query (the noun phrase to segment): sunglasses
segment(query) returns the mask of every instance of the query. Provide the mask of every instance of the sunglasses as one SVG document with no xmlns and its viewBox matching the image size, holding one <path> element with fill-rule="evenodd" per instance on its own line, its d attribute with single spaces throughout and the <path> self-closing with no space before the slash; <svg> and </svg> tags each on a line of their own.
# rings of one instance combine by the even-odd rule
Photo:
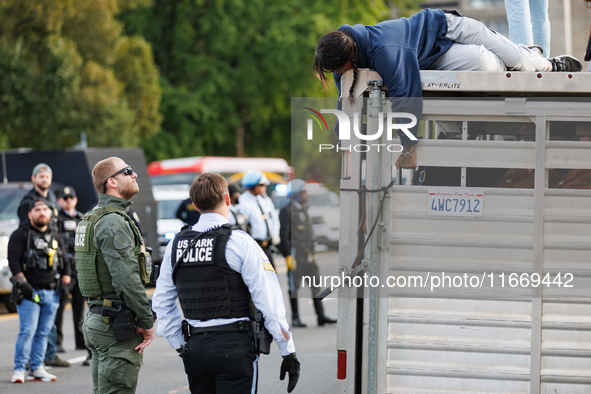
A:
<svg viewBox="0 0 591 394">
<path fill-rule="evenodd" d="M 120 170 L 115 173 L 109 177 L 107 179 L 104 183 L 103 185 L 104 187 L 104 192 L 102 193 L 106 193 L 106 187 L 108 179 L 113 178 L 118 175 L 122 173 L 126 176 L 130 176 L 133 174 L 133 170 L 131 166 L 127 166 Z"/>
<path fill-rule="evenodd" d="M 76 198 L 72 196 L 66 196 L 62 198 L 67 201 L 68 200 Z"/>
</svg>

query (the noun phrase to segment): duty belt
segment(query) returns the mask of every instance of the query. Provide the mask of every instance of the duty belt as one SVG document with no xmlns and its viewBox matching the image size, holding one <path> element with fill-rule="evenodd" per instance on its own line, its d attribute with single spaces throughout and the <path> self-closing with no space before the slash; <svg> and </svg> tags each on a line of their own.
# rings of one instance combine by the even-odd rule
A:
<svg viewBox="0 0 591 394">
<path fill-rule="evenodd" d="M 51 282 L 53 283 L 46 284 L 42 284 L 32 285 L 33 288 L 37 290 L 55 290 L 57 287 L 57 283 L 55 282 Z"/>
<path fill-rule="evenodd" d="M 111 307 L 100 305 L 93 305 L 89 307 L 90 312 L 104 316 L 112 317 L 116 317 L 122 313 L 123 309 L 129 309 L 135 317 L 135 314 L 127 305 L 123 304 L 116 304 L 115 306 Z"/>
<path fill-rule="evenodd" d="M 90 311 L 96 314 L 99 314 L 105 316 L 104 311 L 104 307 L 101 305 L 93 305 L 89 307 L 89 309 Z"/>
<path fill-rule="evenodd" d="M 252 331 L 252 325 L 250 321 L 239 321 L 234 323 L 224 325 L 205 327 L 198 327 L 188 326 L 189 334 L 192 335 L 200 333 L 209 332 L 232 331 Z"/>
</svg>

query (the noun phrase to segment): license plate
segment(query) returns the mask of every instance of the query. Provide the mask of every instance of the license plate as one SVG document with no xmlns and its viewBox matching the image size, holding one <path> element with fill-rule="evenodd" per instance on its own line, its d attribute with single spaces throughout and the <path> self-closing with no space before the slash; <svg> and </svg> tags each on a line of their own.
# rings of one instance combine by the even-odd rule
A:
<svg viewBox="0 0 591 394">
<path fill-rule="evenodd" d="M 484 189 L 451 188 L 428 188 L 428 197 L 427 214 L 437 216 L 459 216 L 482 217 L 484 208 Z"/>
</svg>

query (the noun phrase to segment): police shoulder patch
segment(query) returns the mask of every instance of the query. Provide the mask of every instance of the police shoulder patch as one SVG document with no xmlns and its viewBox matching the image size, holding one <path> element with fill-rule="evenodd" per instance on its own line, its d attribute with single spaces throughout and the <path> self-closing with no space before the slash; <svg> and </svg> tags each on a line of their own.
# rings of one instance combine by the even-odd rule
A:
<svg viewBox="0 0 591 394">
<path fill-rule="evenodd" d="M 257 247 L 262 258 L 262 264 L 264 269 L 276 273 L 273 266 L 270 262 L 267 255 L 266 254 L 262 248 L 256 243 Z"/>
<path fill-rule="evenodd" d="M 113 236 L 113 245 L 115 249 L 119 250 L 123 250 L 129 248 L 131 245 L 131 241 L 121 230 L 117 230 Z"/>
</svg>

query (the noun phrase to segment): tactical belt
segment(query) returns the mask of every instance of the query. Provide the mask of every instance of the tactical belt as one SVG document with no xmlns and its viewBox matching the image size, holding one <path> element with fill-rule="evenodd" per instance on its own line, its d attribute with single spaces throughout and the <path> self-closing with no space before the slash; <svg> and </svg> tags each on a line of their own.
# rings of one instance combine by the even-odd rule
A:
<svg viewBox="0 0 591 394">
<path fill-rule="evenodd" d="M 37 290 L 55 290 L 57 287 L 57 283 L 55 282 L 48 284 L 40 284 L 32 285 L 33 288 Z"/>
<path fill-rule="evenodd" d="M 110 299 L 99 297 L 98 298 L 92 297 L 88 297 L 88 301 L 91 302 L 97 302 L 104 303 L 102 302 L 106 299 L 111 301 L 114 305 L 118 303 L 123 303 L 118 299 Z"/>
<path fill-rule="evenodd" d="M 250 321 L 239 321 L 234 323 L 224 325 L 205 327 L 194 327 L 189 325 L 188 329 L 191 336 L 200 333 L 208 332 L 231 331 L 252 331 L 252 325 Z"/>
<path fill-rule="evenodd" d="M 103 315 L 103 306 L 101 305 L 93 305 L 89 307 L 89 310 L 94 313 L 97 314 Z"/>
<path fill-rule="evenodd" d="M 90 311 L 96 314 L 99 314 L 103 316 L 106 316 L 117 317 L 113 315 L 117 315 L 121 313 L 119 312 L 124 309 L 128 309 L 131 310 L 127 305 L 123 304 L 113 304 L 116 306 L 112 307 L 105 307 L 102 305 L 93 305 L 89 307 Z M 106 314 L 105 312 L 105 308 L 108 308 L 109 310 Z M 113 312 L 118 309 L 119 309 L 119 311 L 114 313 Z M 135 317 L 135 312 L 134 315 Z"/>
</svg>

